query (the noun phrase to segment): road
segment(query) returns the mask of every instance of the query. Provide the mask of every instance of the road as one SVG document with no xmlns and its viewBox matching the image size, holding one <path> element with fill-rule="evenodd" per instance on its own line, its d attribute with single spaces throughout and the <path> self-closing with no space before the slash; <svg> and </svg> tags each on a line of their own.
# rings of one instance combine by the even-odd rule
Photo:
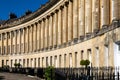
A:
<svg viewBox="0 0 120 80">
<path fill-rule="evenodd" d="M 0 72 L 0 80 L 43 80 L 39 78 L 38 77 L 32 76 L 21 74 L 10 73 Z"/>
</svg>

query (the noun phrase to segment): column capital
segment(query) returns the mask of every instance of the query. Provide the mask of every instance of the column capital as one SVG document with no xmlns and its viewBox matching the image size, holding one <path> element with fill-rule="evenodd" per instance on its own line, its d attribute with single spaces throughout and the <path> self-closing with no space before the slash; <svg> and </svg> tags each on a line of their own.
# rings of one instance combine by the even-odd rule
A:
<svg viewBox="0 0 120 80">
<path fill-rule="evenodd" d="M 31 24 L 31 27 L 35 26 L 33 25 L 35 24 Z"/>
<path fill-rule="evenodd" d="M 41 19 L 44 21 L 45 21 L 46 18 Z"/>
<path fill-rule="evenodd" d="M 35 22 L 35 25 L 39 24 L 37 23 L 39 22 Z"/>
<path fill-rule="evenodd" d="M 67 0 L 64 5 L 67 6 L 68 6 L 69 2 Z"/>
<path fill-rule="evenodd" d="M 45 18 L 49 19 L 50 16 L 49 15 Z"/>
<path fill-rule="evenodd" d="M 73 0 L 68 0 L 71 2 L 73 2 Z"/>
<path fill-rule="evenodd" d="M 39 25 L 42 21 L 40 20 L 38 21 Z"/>
<path fill-rule="evenodd" d="M 55 14 L 52 12 L 51 15 L 52 16 Z"/>
<path fill-rule="evenodd" d="M 60 10 L 62 10 L 64 7 L 65 6 L 60 6 Z"/>
<path fill-rule="evenodd" d="M 55 13 L 58 13 L 59 10 L 57 9 L 56 8 Z"/>
<path fill-rule="evenodd" d="M 27 26 L 28 30 L 30 27 L 31 26 Z"/>
<path fill-rule="evenodd" d="M 6 32 L 6 34 L 9 34 L 9 32 Z"/>
<path fill-rule="evenodd" d="M 24 30 L 25 30 L 25 27 L 21 28 Z"/>
</svg>

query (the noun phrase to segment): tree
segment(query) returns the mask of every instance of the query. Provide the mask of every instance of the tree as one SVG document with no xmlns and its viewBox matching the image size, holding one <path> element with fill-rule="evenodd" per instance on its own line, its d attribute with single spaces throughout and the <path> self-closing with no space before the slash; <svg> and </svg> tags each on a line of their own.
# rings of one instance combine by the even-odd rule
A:
<svg viewBox="0 0 120 80">
<path fill-rule="evenodd" d="M 15 68 L 20 68 L 21 64 L 19 63 L 14 63 Z"/>
<path fill-rule="evenodd" d="M 17 68 L 17 63 L 14 63 L 15 68 Z"/>
<path fill-rule="evenodd" d="M 45 71 L 45 76 L 46 80 L 56 80 L 54 79 L 55 77 L 55 71 L 53 66 L 50 66 L 46 68 Z"/>
<path fill-rule="evenodd" d="M 80 63 L 80 65 L 84 66 L 84 60 L 81 60 Z"/>
<path fill-rule="evenodd" d="M 80 65 L 85 66 L 87 69 L 87 67 L 90 63 L 90 61 L 88 60 L 81 60 L 80 63 Z"/>
</svg>

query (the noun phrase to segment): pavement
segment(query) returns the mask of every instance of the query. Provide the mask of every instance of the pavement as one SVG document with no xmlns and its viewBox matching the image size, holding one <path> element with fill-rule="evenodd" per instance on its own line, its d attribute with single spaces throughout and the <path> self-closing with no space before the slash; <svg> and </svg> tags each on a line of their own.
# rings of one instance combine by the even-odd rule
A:
<svg viewBox="0 0 120 80">
<path fill-rule="evenodd" d="M 0 80 L 44 80 L 42 79 L 41 79 L 35 76 L 32 76 L 23 74 L 9 73 L 4 72 L 0 72 Z"/>
</svg>

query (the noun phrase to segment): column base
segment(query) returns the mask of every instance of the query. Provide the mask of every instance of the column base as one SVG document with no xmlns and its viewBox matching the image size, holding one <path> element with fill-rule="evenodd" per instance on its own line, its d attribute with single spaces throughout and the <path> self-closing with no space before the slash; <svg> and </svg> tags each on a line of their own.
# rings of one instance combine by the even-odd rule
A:
<svg viewBox="0 0 120 80">
<path fill-rule="evenodd" d="M 46 47 L 45 50 L 48 50 L 48 47 Z"/>
<path fill-rule="evenodd" d="M 57 45 L 57 48 L 61 48 L 61 45 Z"/>
<path fill-rule="evenodd" d="M 93 33 L 86 33 L 86 37 L 87 39 L 91 38 L 91 34 Z"/>
<path fill-rule="evenodd" d="M 67 42 L 63 43 L 63 47 L 66 47 L 67 43 L 65 43 Z"/>
<path fill-rule="evenodd" d="M 72 41 L 68 41 L 67 46 L 71 46 L 72 45 Z"/>
<path fill-rule="evenodd" d="M 44 51 L 44 48 L 42 48 L 41 51 Z"/>
<path fill-rule="evenodd" d="M 112 21 L 112 26 L 113 28 L 120 27 L 120 20 L 116 19 L 115 19 L 113 20 Z"/>
<path fill-rule="evenodd" d="M 96 34 L 98 34 L 100 30 L 98 29 L 94 29 L 93 35 L 96 36 L 98 35 Z"/>
<path fill-rule="evenodd" d="M 84 41 L 85 36 L 83 35 L 82 34 L 79 38 L 80 41 Z"/>
<path fill-rule="evenodd" d="M 109 26 L 107 25 L 103 25 L 102 28 L 102 30 L 104 30 L 108 29 Z"/>
<path fill-rule="evenodd" d="M 57 47 L 57 45 L 54 45 L 54 49 L 58 48 Z"/>
<path fill-rule="evenodd" d="M 78 42 L 78 38 L 74 38 L 72 42 L 72 44 L 77 44 Z"/>
</svg>

